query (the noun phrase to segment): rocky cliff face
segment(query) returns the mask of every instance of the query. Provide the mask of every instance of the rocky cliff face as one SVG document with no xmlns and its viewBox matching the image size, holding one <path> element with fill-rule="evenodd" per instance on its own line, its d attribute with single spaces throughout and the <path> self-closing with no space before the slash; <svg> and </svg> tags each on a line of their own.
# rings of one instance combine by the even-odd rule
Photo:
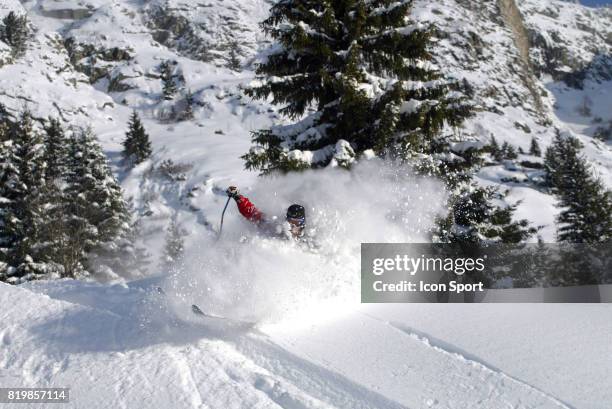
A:
<svg viewBox="0 0 612 409">
<path fill-rule="evenodd" d="M 487 142 L 493 136 L 527 150 L 529 141 L 534 138 L 545 146 L 557 130 L 566 130 L 584 138 L 587 154 L 591 157 L 602 176 L 612 184 L 612 166 L 609 140 L 595 140 L 591 137 L 606 128 L 612 114 L 609 109 L 610 101 L 606 96 L 610 87 L 610 28 L 611 8 L 594 9 L 563 1 L 517 0 L 477 1 L 447 0 L 434 2 L 416 1 L 415 13 L 417 18 L 434 23 L 439 29 L 439 39 L 433 50 L 436 62 L 447 75 L 456 77 L 467 84 L 480 108 L 480 112 L 459 131 L 463 136 Z"/>
<path fill-rule="evenodd" d="M 540 77 L 547 74 L 556 80 L 566 80 L 570 85 L 581 86 L 582 82 L 587 76 L 607 80 L 611 78 L 609 68 L 610 64 L 609 60 L 612 49 L 612 8 L 588 8 L 569 2 L 556 1 L 546 2 L 531 0 L 517 0 L 529 34 L 530 55 L 532 63 Z"/>
<path fill-rule="evenodd" d="M 416 0 L 414 14 L 416 18 L 434 23 L 439 29 L 439 41 L 433 52 L 441 69 L 465 82 L 484 111 L 496 113 L 510 106 L 523 111 L 524 122 L 531 118 L 538 124 L 548 124 L 551 118 L 551 104 L 545 97 L 547 93 L 542 81 L 545 75 L 580 87 L 587 77 L 609 80 L 612 76 L 609 57 L 612 40 L 611 22 L 612 12 L 608 9 L 591 9 L 563 1 L 519 0 L 476 1 L 456 0 L 423 1 Z M 228 66 L 231 46 L 244 69 L 253 69 L 254 58 L 270 45 L 258 26 L 270 7 L 271 0 L 230 1 L 212 0 L 201 4 L 180 0 L 156 0 L 139 5 L 120 1 L 109 3 L 98 0 L 76 1 L 32 1 L 21 4 L 15 0 L 2 0 L 4 14 L 12 9 L 26 11 L 38 30 L 34 42 L 43 37 L 55 36 L 64 44 L 43 51 L 49 54 L 68 54 L 70 63 L 66 70 L 84 74 L 97 89 L 105 90 L 118 102 L 123 102 L 126 96 L 116 97 L 115 93 L 141 88 L 143 84 L 160 79 L 155 66 L 163 55 L 205 62 L 212 67 Z M 8 60 L 5 44 L 0 43 L 0 60 Z M 142 91 L 146 94 L 150 91 L 145 87 Z"/>
<path fill-rule="evenodd" d="M 507 27 L 512 30 L 514 44 L 519 53 L 522 73 L 521 78 L 529 90 L 535 107 L 540 113 L 544 114 L 541 98 L 541 94 L 537 88 L 534 77 L 530 55 L 531 43 L 530 45 L 528 29 L 526 29 L 524 20 L 516 3 L 515 0 L 498 0 L 498 6 L 501 14 Z"/>
</svg>

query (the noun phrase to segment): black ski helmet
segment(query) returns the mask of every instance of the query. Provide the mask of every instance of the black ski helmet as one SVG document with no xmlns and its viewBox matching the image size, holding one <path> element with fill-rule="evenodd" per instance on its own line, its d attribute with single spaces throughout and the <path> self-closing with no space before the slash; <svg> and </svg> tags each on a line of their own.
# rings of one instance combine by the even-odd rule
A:
<svg viewBox="0 0 612 409">
<path fill-rule="evenodd" d="M 286 214 L 287 219 L 305 219 L 305 208 L 302 206 L 298 204 L 292 204 L 287 210 L 287 216 Z"/>
</svg>

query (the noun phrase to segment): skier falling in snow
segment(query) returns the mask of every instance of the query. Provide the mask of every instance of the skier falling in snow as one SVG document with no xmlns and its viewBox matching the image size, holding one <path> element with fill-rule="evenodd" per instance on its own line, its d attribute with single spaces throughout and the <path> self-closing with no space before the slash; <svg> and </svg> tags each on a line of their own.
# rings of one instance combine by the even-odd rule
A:
<svg viewBox="0 0 612 409">
<path fill-rule="evenodd" d="M 228 196 L 236 201 L 240 213 L 248 220 L 252 222 L 268 235 L 279 236 L 298 241 L 300 245 L 302 245 L 314 252 L 318 252 L 319 246 L 305 236 L 305 211 L 304 207 L 298 204 L 293 204 L 287 209 L 286 218 L 286 222 L 281 224 L 276 223 L 274 219 L 270 220 L 266 219 L 265 214 L 258 209 L 247 197 L 241 195 L 236 186 L 231 186 L 225 191 Z M 192 311 L 197 315 L 203 316 L 216 319 L 227 319 L 223 317 L 206 313 L 198 305 L 192 304 Z"/>
<path fill-rule="evenodd" d="M 265 232 L 269 234 L 278 235 L 299 240 L 304 237 L 305 221 L 305 211 L 304 207 L 298 204 L 291 205 L 287 210 L 286 219 L 286 223 L 280 224 L 268 221 L 264 213 L 259 210 L 247 197 L 241 195 L 235 186 L 230 186 L 226 191 L 227 195 L 235 200 L 237 204 L 239 212 L 248 220 L 254 223 Z"/>
</svg>

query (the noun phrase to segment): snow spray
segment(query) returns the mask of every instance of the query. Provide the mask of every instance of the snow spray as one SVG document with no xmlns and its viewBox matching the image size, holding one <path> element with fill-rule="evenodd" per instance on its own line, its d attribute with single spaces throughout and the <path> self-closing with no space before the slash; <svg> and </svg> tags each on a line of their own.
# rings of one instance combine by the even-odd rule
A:
<svg viewBox="0 0 612 409">
<path fill-rule="evenodd" d="M 416 176 L 408 167 L 390 164 L 374 159 L 357 164 L 350 170 L 331 168 L 284 175 L 262 177 L 245 193 L 267 217 L 282 220 L 288 206 L 294 203 L 302 204 L 306 209 L 308 244 L 262 234 L 255 225 L 244 219 L 236 212 L 226 219 L 223 238 L 214 246 L 212 237 L 192 242 L 186 249 L 184 268 L 167 279 L 165 288 L 175 308 L 187 311 L 192 304 L 197 304 L 203 311 L 216 315 L 259 322 L 275 322 L 289 319 L 331 301 L 337 305 L 354 306 L 359 303 L 360 249 L 362 242 L 428 242 L 430 229 L 434 226 L 435 217 L 443 213 L 447 196 L 442 183 L 430 178 Z"/>
</svg>

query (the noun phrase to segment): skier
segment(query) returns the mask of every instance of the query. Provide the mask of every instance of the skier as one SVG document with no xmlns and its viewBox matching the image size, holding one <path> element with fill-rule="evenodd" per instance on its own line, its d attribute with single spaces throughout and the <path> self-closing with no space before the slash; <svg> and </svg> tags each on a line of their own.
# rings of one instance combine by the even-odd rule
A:
<svg viewBox="0 0 612 409">
<path fill-rule="evenodd" d="M 241 195 L 236 186 L 230 186 L 226 191 L 227 195 L 235 200 L 237 204 L 239 212 L 248 220 L 254 223 L 259 227 L 268 233 L 283 235 L 298 240 L 304 237 L 305 221 L 305 211 L 304 207 L 298 204 L 293 204 L 287 209 L 286 218 L 286 223 L 280 225 L 267 219 L 265 214 L 260 211 L 247 197 Z"/>
</svg>

